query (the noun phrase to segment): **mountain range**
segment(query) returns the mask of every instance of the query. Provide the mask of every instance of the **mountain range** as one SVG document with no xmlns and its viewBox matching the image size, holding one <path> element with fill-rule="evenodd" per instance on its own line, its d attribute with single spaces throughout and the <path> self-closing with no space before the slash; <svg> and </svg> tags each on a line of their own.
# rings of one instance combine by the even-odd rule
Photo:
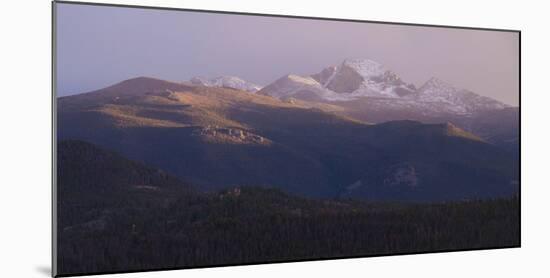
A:
<svg viewBox="0 0 550 278">
<path fill-rule="evenodd" d="M 338 67 L 328 68 L 318 74 L 307 77 L 288 75 L 256 92 L 241 88 L 230 82 L 172 82 L 144 77 L 130 79 L 106 88 L 83 94 L 58 98 L 58 136 L 61 140 L 78 139 L 115 151 L 128 158 L 161 169 L 206 191 L 244 185 L 275 187 L 294 194 L 311 197 L 334 198 L 355 198 L 373 200 L 438 201 L 507 196 L 518 191 L 519 164 L 514 152 L 490 140 L 511 142 L 513 147 L 515 113 L 513 108 L 463 90 L 452 90 L 434 79 L 418 89 L 371 62 L 346 61 Z M 464 108 L 435 113 L 426 119 L 405 113 L 399 106 L 402 102 L 423 103 L 428 94 L 436 101 L 425 107 L 438 106 L 442 102 L 462 103 Z M 388 121 L 367 121 L 371 115 L 382 115 L 368 106 L 374 98 L 387 104 L 383 110 L 390 115 Z M 363 78 L 357 82 L 342 82 L 351 78 L 351 69 Z M 306 91 L 303 87 L 288 89 L 297 83 L 309 84 Z M 333 95 L 343 95 L 342 100 L 329 99 Z M 502 118 L 511 121 L 510 125 L 502 124 Z M 487 103 L 476 103 L 477 97 Z M 394 101 L 400 104 L 390 110 Z M 321 88 L 313 92 L 309 88 Z M 464 123 L 472 124 L 465 129 Z"/>
<path fill-rule="evenodd" d="M 288 74 L 263 87 L 245 81 L 239 78 L 228 76 L 200 82 L 195 78 L 191 79 L 191 83 L 207 86 L 233 88 L 292 102 L 298 99 L 309 102 L 329 104 L 334 108 L 331 112 L 372 123 L 379 123 L 394 120 L 415 120 L 427 123 L 451 122 L 468 131 L 476 133 L 489 142 L 504 148 L 517 156 L 519 152 L 518 144 L 519 138 L 519 109 L 495 100 L 455 86 L 436 77 L 431 78 L 418 88 L 413 84 L 405 81 L 396 73 L 387 69 L 379 63 L 366 59 L 346 59 L 339 65 L 326 67 L 317 73 L 309 75 Z M 503 121 L 496 115 L 505 115 Z M 235 80 L 223 82 L 221 80 Z"/>
<path fill-rule="evenodd" d="M 399 106 L 404 109 L 419 108 L 425 109 L 425 113 L 439 113 L 463 115 L 470 115 L 481 111 L 501 109 L 509 106 L 490 98 L 481 96 L 467 90 L 456 88 L 443 80 L 433 77 L 423 84 L 420 88 L 416 88 L 414 84 L 403 81 L 400 76 L 393 72 L 385 69 L 382 65 L 372 60 L 348 59 L 343 61 L 340 65 L 327 67 L 320 72 L 309 76 L 287 75 L 264 87 L 259 93 L 279 98 L 292 97 L 325 101 L 349 101 L 364 98 L 391 100 L 394 106 Z"/>
</svg>

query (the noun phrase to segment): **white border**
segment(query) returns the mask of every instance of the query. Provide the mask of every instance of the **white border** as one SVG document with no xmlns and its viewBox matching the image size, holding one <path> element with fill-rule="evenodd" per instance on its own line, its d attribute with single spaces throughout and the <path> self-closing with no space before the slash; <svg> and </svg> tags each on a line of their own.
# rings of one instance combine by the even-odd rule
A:
<svg viewBox="0 0 550 278">
<path fill-rule="evenodd" d="M 548 276 L 549 272 L 545 266 L 550 248 L 550 224 L 548 220 L 550 191 L 547 174 L 549 152 L 548 109 L 550 102 L 548 84 L 550 46 L 548 32 L 549 20 L 544 2 L 510 1 L 432 1 L 424 0 L 406 1 L 353 1 L 349 0 L 329 1 L 269 0 L 262 1 L 244 0 L 221 1 L 203 0 L 173 1 L 119 0 L 111 3 L 293 15 L 465 26 L 522 30 L 522 228 L 522 249 L 515 249 L 373 258 L 264 265 L 112 275 L 102 277 L 197 277 L 288 277 L 303 276 L 330 277 L 341 276 L 362 277 L 366 276 L 381 277 L 411 276 L 416 277 L 519 277 L 525 275 Z M 50 268 L 51 142 L 50 42 L 51 6 L 48 0 L 27 0 L 2 3 L 0 22 L 2 38 L 1 44 L 2 87 L 0 116 L 2 129 L 0 152 L 2 175 L 0 213 L 2 224 L 0 239 L 2 267 L 0 271 L 2 277 L 46 277 L 45 272 Z"/>
</svg>

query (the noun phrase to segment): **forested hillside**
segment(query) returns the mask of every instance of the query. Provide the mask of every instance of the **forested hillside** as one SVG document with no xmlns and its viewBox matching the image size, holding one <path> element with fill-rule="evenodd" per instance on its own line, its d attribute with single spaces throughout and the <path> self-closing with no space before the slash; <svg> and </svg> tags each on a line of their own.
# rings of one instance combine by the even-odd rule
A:
<svg viewBox="0 0 550 278">
<path fill-rule="evenodd" d="M 59 144 L 58 191 L 65 196 L 58 206 L 58 261 L 60 274 L 70 274 L 203 266 L 389 254 L 462 249 L 519 246 L 519 211 L 517 198 L 425 204 L 403 203 L 375 203 L 343 199 L 317 200 L 291 196 L 276 189 L 243 186 L 212 193 L 197 193 L 187 185 L 161 172 L 103 150 L 84 142 L 70 141 Z"/>
</svg>

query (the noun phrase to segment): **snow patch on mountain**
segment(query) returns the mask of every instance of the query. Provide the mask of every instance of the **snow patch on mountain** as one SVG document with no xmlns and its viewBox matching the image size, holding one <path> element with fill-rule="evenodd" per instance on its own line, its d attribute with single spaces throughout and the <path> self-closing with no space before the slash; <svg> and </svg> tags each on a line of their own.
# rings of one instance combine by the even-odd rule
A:
<svg viewBox="0 0 550 278">
<path fill-rule="evenodd" d="M 347 66 L 353 69 L 360 75 L 365 78 L 373 77 L 382 75 L 385 71 L 383 66 L 377 62 L 367 59 L 346 59 L 342 64 L 343 66 Z"/>
<path fill-rule="evenodd" d="M 460 90 L 454 87 L 448 83 L 436 77 L 431 77 L 424 85 L 419 88 L 416 98 L 420 101 L 438 102 L 453 103 L 456 101 Z"/>
<path fill-rule="evenodd" d="M 287 78 L 296 84 L 302 84 L 306 86 L 320 86 L 320 84 L 315 80 L 311 77 L 304 77 L 297 75 L 290 74 L 292 75 L 287 75 Z"/>
<path fill-rule="evenodd" d="M 257 93 L 267 95 L 281 99 L 293 96 L 301 96 L 302 99 L 313 98 L 318 98 L 319 100 L 340 101 L 349 100 L 349 97 L 337 93 L 326 88 L 311 76 L 302 76 L 290 74 L 280 78 L 271 84 L 265 87 Z"/>
<path fill-rule="evenodd" d="M 385 69 L 382 65 L 374 61 L 366 59 L 346 59 L 338 66 L 333 66 L 326 68 L 319 73 L 312 76 L 322 83 L 325 88 L 347 96 L 340 97 L 349 100 L 361 97 L 374 97 L 397 98 L 414 92 L 414 85 L 403 82 L 399 76 L 393 72 Z"/>
<path fill-rule="evenodd" d="M 433 77 L 418 89 L 417 93 L 413 97 L 417 102 L 432 103 L 439 103 L 451 111 L 458 114 L 469 114 L 478 111 L 500 109 L 506 108 L 508 106 L 500 102 L 490 98 L 478 95 L 468 90 L 457 88 L 446 82 L 438 78 Z"/>
<path fill-rule="evenodd" d="M 199 85 L 211 87 L 218 87 L 231 88 L 245 91 L 253 93 L 259 91 L 262 87 L 253 83 L 244 80 L 238 77 L 232 76 L 218 76 L 220 77 L 210 78 L 211 79 L 200 77 L 195 77 L 190 80 L 191 83 L 195 85 Z"/>
</svg>

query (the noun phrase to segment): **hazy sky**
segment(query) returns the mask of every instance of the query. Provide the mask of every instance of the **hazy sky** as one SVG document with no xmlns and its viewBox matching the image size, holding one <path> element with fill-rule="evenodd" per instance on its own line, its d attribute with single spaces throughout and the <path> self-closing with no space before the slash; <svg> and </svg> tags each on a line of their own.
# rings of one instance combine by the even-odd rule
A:
<svg viewBox="0 0 550 278">
<path fill-rule="evenodd" d="M 338 64 L 346 58 L 366 58 L 377 61 L 399 74 L 404 80 L 420 86 L 433 75 L 453 84 L 513 105 L 518 105 L 519 80 L 518 33 L 392 25 L 281 18 L 143 9 L 65 4 L 57 4 L 57 67 L 58 95 L 62 96 L 95 90 L 136 76 L 147 76 L 176 81 L 183 81 L 195 76 L 235 75 L 260 85 L 265 85 L 288 73 L 309 74 L 318 72 L 327 66 Z"/>
</svg>

